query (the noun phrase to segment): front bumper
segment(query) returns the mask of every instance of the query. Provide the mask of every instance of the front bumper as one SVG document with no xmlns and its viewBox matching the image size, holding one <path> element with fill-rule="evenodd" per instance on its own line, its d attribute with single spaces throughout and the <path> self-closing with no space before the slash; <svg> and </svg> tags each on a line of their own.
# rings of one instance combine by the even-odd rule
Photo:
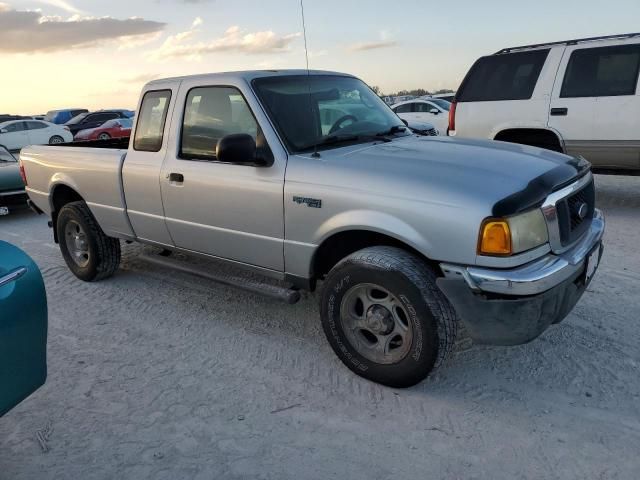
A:
<svg viewBox="0 0 640 480">
<path fill-rule="evenodd" d="M 473 339 L 478 343 L 498 345 L 512 345 L 526 343 L 536 338 L 550 325 L 562 321 L 573 308 L 582 295 L 593 275 L 586 277 L 587 259 L 597 257 L 598 263 L 603 251 L 602 240 L 605 227 L 605 221 L 600 211 L 596 210 L 590 228 L 576 245 L 559 255 L 551 254 L 517 268 L 504 270 L 441 264 L 445 277 L 438 279 L 438 285 L 454 307 Z"/>
</svg>

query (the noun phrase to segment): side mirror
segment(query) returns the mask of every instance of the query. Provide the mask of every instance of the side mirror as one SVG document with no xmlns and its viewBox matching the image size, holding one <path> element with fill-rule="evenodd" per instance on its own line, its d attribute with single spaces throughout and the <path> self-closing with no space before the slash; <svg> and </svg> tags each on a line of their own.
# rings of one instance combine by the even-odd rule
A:
<svg viewBox="0 0 640 480">
<path fill-rule="evenodd" d="M 265 160 L 258 157 L 256 143 L 252 136 L 248 134 L 240 133 L 238 134 L 231 134 L 226 136 L 219 140 L 216 149 L 216 157 L 219 162 L 245 165 L 262 166 L 268 166 Z"/>
<path fill-rule="evenodd" d="M 430 110 L 430 113 L 436 115 L 437 115 L 441 112 L 437 109 L 434 108 Z"/>
</svg>

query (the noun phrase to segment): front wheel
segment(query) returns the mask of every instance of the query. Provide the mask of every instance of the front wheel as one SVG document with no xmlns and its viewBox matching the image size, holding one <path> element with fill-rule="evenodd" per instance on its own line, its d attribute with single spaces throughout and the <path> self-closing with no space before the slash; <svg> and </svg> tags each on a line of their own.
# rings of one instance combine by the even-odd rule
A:
<svg viewBox="0 0 640 480">
<path fill-rule="evenodd" d="M 64 143 L 64 139 L 61 136 L 55 135 L 49 139 L 49 144 L 52 145 Z"/>
<path fill-rule="evenodd" d="M 121 257 L 121 250 L 119 240 L 108 236 L 104 233 L 84 201 L 79 201 L 66 204 L 58 214 L 56 228 L 61 252 L 70 270 L 80 279 L 86 281 L 97 281 L 113 275 L 118 268 Z"/>
<path fill-rule="evenodd" d="M 436 285 L 436 275 L 424 261 L 416 255 L 395 247 L 370 247 L 350 255 L 335 266 L 325 280 L 321 297 L 321 312 L 323 328 L 332 348 L 345 365 L 358 375 L 384 385 L 395 387 L 409 387 L 426 378 L 432 370 L 441 364 L 452 350 L 456 338 L 457 322 L 455 311 Z"/>
<path fill-rule="evenodd" d="M 111 136 L 107 133 L 101 133 L 98 137 L 99 140 L 107 140 L 111 139 Z"/>
</svg>

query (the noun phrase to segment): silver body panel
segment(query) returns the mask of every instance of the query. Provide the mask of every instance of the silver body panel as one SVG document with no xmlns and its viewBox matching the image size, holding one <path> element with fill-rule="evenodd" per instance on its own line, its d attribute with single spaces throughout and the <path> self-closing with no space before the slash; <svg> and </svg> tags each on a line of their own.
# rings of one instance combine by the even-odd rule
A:
<svg viewBox="0 0 640 480">
<path fill-rule="evenodd" d="M 476 252 L 479 227 L 497 201 L 526 188 L 531 180 L 555 168 L 567 158 L 556 153 L 528 146 L 479 140 L 408 136 L 386 143 L 369 143 L 321 151 L 319 157 L 288 154 L 250 86 L 251 80 L 258 76 L 302 73 L 300 72 L 251 72 L 196 76 L 150 82 L 143 91 L 169 89 L 173 91 L 161 150 L 155 153 L 68 147 L 28 147 L 21 156 L 29 182 L 27 191 L 36 206 L 51 215 L 50 193 L 57 184 L 65 184 L 82 196 L 107 235 L 166 246 L 225 259 L 271 272 L 307 278 L 311 276 L 314 252 L 321 243 L 336 233 L 354 229 L 379 232 L 404 242 L 434 261 L 471 266 L 510 268 L 528 263 L 549 253 L 549 245 L 509 258 L 479 257 Z M 274 154 L 274 164 L 267 168 L 233 165 L 216 162 L 183 160 L 177 157 L 186 93 L 195 86 L 235 86 L 244 95 Z M 294 200 L 294 196 L 321 200 L 321 209 Z M 170 184 L 168 173 L 184 174 L 183 185 Z"/>
</svg>

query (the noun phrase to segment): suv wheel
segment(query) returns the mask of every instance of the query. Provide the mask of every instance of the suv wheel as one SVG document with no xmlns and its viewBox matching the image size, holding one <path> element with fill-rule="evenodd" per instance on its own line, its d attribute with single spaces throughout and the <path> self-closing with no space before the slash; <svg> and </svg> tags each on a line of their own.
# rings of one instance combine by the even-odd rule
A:
<svg viewBox="0 0 640 480">
<path fill-rule="evenodd" d="M 376 382 L 393 387 L 409 387 L 426 378 L 433 369 L 442 364 L 454 345 L 457 329 L 456 313 L 435 284 L 436 275 L 422 259 L 401 249 L 392 247 L 372 247 L 357 252 L 344 259 L 333 268 L 325 280 L 321 297 L 321 313 L 323 328 L 331 346 L 345 365 L 358 375 Z"/>
<path fill-rule="evenodd" d="M 64 206 L 58 215 L 56 225 L 60 248 L 62 254 L 70 270 L 80 279 L 86 281 L 97 281 L 111 276 L 118 268 L 121 256 L 120 243 L 118 239 L 106 236 L 94 218 L 90 210 L 83 201 L 69 203 Z"/>
</svg>

